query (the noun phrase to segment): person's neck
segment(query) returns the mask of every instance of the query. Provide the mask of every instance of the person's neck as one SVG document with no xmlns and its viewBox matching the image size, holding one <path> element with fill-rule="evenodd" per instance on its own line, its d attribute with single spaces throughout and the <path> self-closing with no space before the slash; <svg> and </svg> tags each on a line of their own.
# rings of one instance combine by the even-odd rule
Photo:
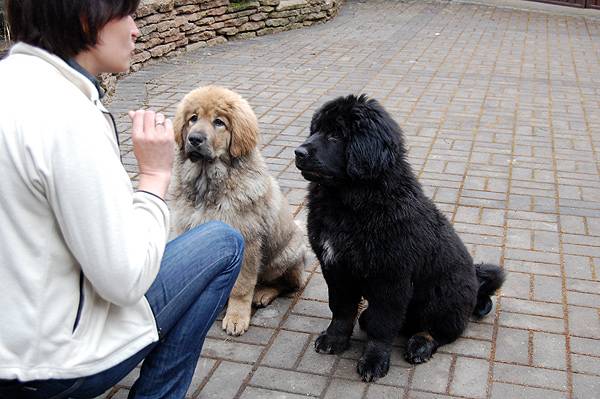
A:
<svg viewBox="0 0 600 399">
<path fill-rule="evenodd" d="M 86 57 L 83 57 L 79 54 L 70 59 L 66 60 L 69 65 L 74 69 L 91 81 L 96 88 L 98 92 L 100 98 L 104 98 L 103 97 L 105 93 L 98 80 L 96 76 L 90 70 L 90 63 L 86 61 Z M 86 68 L 86 64 L 88 65 Z"/>
<path fill-rule="evenodd" d="M 88 51 L 82 51 L 73 57 L 74 60 L 90 74 L 93 76 L 99 76 L 100 72 L 97 67 L 95 60 L 92 54 Z"/>
</svg>

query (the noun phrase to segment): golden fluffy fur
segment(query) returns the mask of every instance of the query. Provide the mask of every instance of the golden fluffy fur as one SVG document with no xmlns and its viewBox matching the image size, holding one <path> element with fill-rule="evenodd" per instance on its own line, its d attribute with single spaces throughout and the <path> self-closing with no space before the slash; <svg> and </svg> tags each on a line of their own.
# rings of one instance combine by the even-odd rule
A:
<svg viewBox="0 0 600 399">
<path fill-rule="evenodd" d="M 268 174 L 265 162 L 257 147 L 259 132 L 256 116 L 247 102 L 236 93 L 218 86 L 209 86 L 196 89 L 187 94 L 179 105 L 174 121 L 177 149 L 174 171 L 174 230 L 179 234 L 202 223 L 213 220 L 221 220 L 238 229 L 245 238 L 245 249 L 242 269 L 231 293 L 222 326 L 231 335 L 242 335 L 249 327 L 252 305 L 265 306 L 284 290 L 296 290 L 302 283 L 302 274 L 307 251 L 301 230 L 294 221 L 285 198 L 282 194 L 276 181 Z"/>
</svg>

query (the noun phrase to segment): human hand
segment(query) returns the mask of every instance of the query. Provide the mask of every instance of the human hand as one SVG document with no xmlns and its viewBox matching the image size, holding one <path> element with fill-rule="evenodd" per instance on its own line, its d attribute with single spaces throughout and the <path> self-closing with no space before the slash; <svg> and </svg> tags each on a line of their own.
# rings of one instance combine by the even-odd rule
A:
<svg viewBox="0 0 600 399">
<path fill-rule="evenodd" d="M 138 161 L 139 173 L 138 189 L 150 192 L 164 199 L 170 181 L 174 155 L 174 135 L 172 122 L 161 113 L 156 113 L 150 110 L 128 111 L 132 122 L 132 138 L 134 155 Z"/>
</svg>

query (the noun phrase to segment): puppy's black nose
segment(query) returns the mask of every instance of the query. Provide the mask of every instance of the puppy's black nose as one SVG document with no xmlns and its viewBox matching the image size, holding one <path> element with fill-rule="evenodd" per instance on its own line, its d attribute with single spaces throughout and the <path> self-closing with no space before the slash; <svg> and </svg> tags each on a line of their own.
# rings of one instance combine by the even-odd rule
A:
<svg viewBox="0 0 600 399">
<path fill-rule="evenodd" d="M 308 153 L 307 149 L 303 146 L 298 146 L 294 151 L 295 155 L 297 159 L 304 159 L 308 157 Z"/>
<path fill-rule="evenodd" d="M 195 147 L 197 147 L 203 144 L 206 140 L 206 135 L 201 133 L 193 133 L 188 136 L 188 140 L 191 145 Z"/>
</svg>

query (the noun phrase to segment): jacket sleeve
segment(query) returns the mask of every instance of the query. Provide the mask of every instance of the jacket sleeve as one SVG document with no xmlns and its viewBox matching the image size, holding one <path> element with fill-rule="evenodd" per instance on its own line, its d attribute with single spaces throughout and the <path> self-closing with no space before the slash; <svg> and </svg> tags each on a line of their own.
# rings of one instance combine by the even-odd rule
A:
<svg viewBox="0 0 600 399">
<path fill-rule="evenodd" d="M 50 142 L 44 145 L 43 163 L 38 164 L 48 200 L 53 210 L 66 244 L 81 267 L 85 276 L 104 299 L 120 306 L 127 306 L 139 301 L 153 282 L 158 272 L 168 235 L 169 221 L 169 209 L 161 199 L 144 192 L 133 192 L 130 180 L 120 161 L 112 130 L 103 116 L 98 113 L 90 112 L 65 128 L 51 133 Z"/>
</svg>

